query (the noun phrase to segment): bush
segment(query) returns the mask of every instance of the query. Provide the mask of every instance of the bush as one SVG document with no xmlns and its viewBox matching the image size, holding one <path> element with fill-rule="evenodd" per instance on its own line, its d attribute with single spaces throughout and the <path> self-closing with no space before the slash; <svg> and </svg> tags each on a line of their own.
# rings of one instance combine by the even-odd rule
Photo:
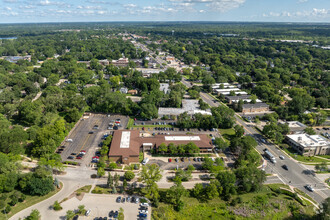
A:
<svg viewBox="0 0 330 220">
<path fill-rule="evenodd" d="M 59 202 L 57 201 L 55 201 L 53 205 L 53 209 L 56 211 L 62 210 L 62 208 Z"/>
<path fill-rule="evenodd" d="M 19 202 L 24 202 L 26 198 L 26 195 L 25 194 L 21 194 L 19 198 Z"/>
<path fill-rule="evenodd" d="M 6 214 L 10 213 L 11 209 L 11 206 L 9 205 L 8 204 L 4 210 L 2 210 L 2 213 Z"/>
<path fill-rule="evenodd" d="M 130 171 L 126 171 L 124 175 L 124 178 L 128 181 L 132 181 L 130 180 L 134 179 L 135 175 L 134 172 Z"/>
</svg>

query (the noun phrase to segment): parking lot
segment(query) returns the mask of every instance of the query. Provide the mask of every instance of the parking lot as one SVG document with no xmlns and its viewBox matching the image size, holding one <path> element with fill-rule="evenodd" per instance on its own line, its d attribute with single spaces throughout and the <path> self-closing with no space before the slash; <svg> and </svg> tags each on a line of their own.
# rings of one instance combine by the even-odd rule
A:
<svg viewBox="0 0 330 220">
<path fill-rule="evenodd" d="M 76 197 L 74 197 L 62 203 L 63 210 L 58 212 L 54 212 L 54 216 L 48 219 L 58 219 L 65 216 L 67 210 L 73 210 L 77 209 L 79 205 L 84 205 L 86 210 L 91 210 L 89 216 L 79 216 L 79 219 L 90 220 L 95 219 L 101 217 L 107 217 L 107 219 L 114 219 L 113 217 L 109 217 L 109 213 L 112 211 L 119 211 L 120 208 L 123 208 L 124 212 L 124 218 L 130 220 L 139 219 L 140 204 L 132 203 L 131 202 L 119 203 L 115 202 L 118 195 L 93 194 L 88 193 L 84 195 L 83 200 L 79 201 Z M 151 219 L 151 210 L 149 207 L 148 215 L 147 219 Z"/>
<path fill-rule="evenodd" d="M 105 114 L 91 114 L 88 118 L 84 118 L 80 119 L 62 144 L 62 149 L 61 153 L 62 161 L 74 161 L 79 162 L 83 165 L 89 165 L 93 156 L 105 133 L 110 134 L 114 129 L 108 130 L 109 123 L 113 122 L 117 119 L 120 119 L 121 126 L 118 126 L 118 129 L 126 129 L 128 121 L 128 117 L 119 115 L 110 115 L 110 117 Z M 81 159 L 76 158 L 80 151 L 86 151 L 85 156 Z M 70 155 L 74 159 L 69 159 Z"/>
</svg>

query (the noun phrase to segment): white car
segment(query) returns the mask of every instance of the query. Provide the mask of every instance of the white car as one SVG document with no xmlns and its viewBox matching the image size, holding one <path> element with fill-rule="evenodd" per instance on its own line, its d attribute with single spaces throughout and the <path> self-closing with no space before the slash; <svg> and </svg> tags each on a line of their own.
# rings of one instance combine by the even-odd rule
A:
<svg viewBox="0 0 330 220">
<path fill-rule="evenodd" d="M 85 216 L 88 216 L 90 214 L 91 210 L 90 209 L 86 211 Z"/>
<path fill-rule="evenodd" d="M 283 160 L 285 159 L 285 157 L 281 155 L 278 157 Z"/>
<path fill-rule="evenodd" d="M 67 139 L 66 142 L 73 142 L 73 140 L 71 139 Z"/>
<path fill-rule="evenodd" d="M 140 213 L 144 214 L 148 214 L 148 210 L 141 210 Z"/>
<path fill-rule="evenodd" d="M 305 188 L 310 191 L 313 192 L 314 192 L 314 190 L 312 186 L 310 185 L 306 185 Z"/>
<path fill-rule="evenodd" d="M 140 205 L 145 207 L 149 207 L 149 204 L 147 203 L 141 203 Z"/>
</svg>

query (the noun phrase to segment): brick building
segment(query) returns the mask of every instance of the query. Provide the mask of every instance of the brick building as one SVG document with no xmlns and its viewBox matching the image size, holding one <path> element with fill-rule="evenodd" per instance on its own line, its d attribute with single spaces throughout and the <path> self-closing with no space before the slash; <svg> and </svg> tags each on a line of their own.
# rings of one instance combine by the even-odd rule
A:
<svg viewBox="0 0 330 220">
<path fill-rule="evenodd" d="M 205 134 L 195 135 L 158 135 L 147 137 L 141 136 L 138 130 L 127 131 L 129 130 L 123 130 L 121 131 L 115 131 L 113 137 L 110 148 L 109 153 L 109 159 L 113 161 L 126 164 L 139 162 L 139 152 L 146 151 L 153 149 L 158 149 L 159 145 L 163 143 L 167 145 L 171 143 L 178 145 L 185 145 L 192 142 L 199 148 L 201 153 L 207 153 L 211 152 L 213 147 L 211 139 Z"/>
</svg>

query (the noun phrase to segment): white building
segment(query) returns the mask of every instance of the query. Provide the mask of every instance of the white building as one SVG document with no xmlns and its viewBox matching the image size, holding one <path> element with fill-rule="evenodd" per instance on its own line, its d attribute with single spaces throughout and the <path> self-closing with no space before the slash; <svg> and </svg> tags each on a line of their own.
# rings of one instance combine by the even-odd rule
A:
<svg viewBox="0 0 330 220">
<path fill-rule="evenodd" d="M 330 141 L 329 141 L 325 138 L 319 135 L 298 134 L 294 134 L 292 135 L 287 135 L 286 138 L 286 142 L 291 146 L 300 154 L 305 156 L 324 155 L 329 155 L 330 153 Z"/>
</svg>

